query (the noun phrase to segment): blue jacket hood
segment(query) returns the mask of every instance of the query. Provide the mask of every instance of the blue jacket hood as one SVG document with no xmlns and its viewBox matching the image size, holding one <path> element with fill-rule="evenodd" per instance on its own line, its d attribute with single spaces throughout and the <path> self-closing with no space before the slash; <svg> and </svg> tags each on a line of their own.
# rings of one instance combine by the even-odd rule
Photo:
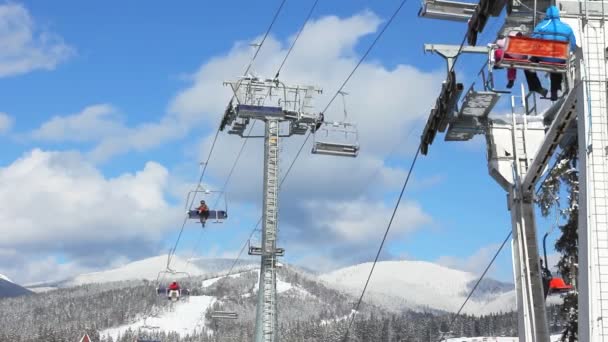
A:
<svg viewBox="0 0 608 342">
<path fill-rule="evenodd" d="M 530 36 L 534 38 L 549 39 L 563 41 L 569 41 L 571 51 L 574 51 L 576 47 L 576 39 L 572 29 L 568 24 L 561 22 L 560 18 L 559 9 L 554 5 L 547 7 L 545 18 L 534 28 L 534 33 Z"/>
<path fill-rule="evenodd" d="M 555 5 L 551 5 L 553 6 L 548 7 L 546 11 L 546 19 L 559 19 L 560 17 L 559 10 Z"/>
</svg>

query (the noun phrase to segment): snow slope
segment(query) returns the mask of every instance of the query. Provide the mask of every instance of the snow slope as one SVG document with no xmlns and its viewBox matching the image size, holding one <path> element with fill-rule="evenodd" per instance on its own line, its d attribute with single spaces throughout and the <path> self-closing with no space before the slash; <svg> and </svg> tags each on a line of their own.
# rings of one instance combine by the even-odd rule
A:
<svg viewBox="0 0 608 342">
<path fill-rule="evenodd" d="M 130 328 L 132 331 L 136 331 L 141 327 L 145 325 L 158 327 L 158 331 L 171 332 L 175 332 L 183 336 L 190 334 L 202 328 L 206 322 L 203 316 L 205 312 L 215 301 L 215 297 L 207 296 L 191 296 L 188 301 L 179 301 L 173 304 L 173 310 L 161 314 L 156 317 L 150 317 L 138 321 L 131 324 L 107 329 L 101 332 L 101 336 L 110 336 L 115 340 L 126 331 Z"/>
<path fill-rule="evenodd" d="M 4 280 L 12 283 L 12 279 L 11 281 L 9 278 L 2 274 L 0 274 L 0 280 Z"/>
<path fill-rule="evenodd" d="M 384 261 L 377 264 L 366 295 L 367 299 L 388 308 L 397 310 L 407 308 L 421 310 L 427 308 L 456 312 L 462 304 L 478 277 L 471 273 L 452 269 L 428 262 L 420 261 Z M 479 314 L 514 310 L 516 305 L 515 294 L 510 285 L 490 280 L 480 294 L 472 298 L 464 309 L 466 313 Z M 368 276 L 372 263 L 365 263 L 334 271 L 320 276 L 321 280 L 329 286 L 355 295 L 359 294 Z"/>
</svg>

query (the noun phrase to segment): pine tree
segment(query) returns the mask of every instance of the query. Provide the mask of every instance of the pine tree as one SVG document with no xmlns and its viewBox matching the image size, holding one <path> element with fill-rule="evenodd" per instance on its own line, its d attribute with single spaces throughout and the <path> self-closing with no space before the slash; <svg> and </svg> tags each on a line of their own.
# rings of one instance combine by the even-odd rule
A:
<svg viewBox="0 0 608 342">
<path fill-rule="evenodd" d="M 566 219 L 566 223 L 560 226 L 561 236 L 556 240 L 555 249 L 562 255 L 557 265 L 559 273 L 570 283 L 574 283 L 578 274 L 578 211 L 579 175 L 576 168 L 577 162 L 578 145 L 576 141 L 564 149 L 557 158 L 557 162 L 541 186 L 540 194 L 538 202 L 543 216 L 548 216 L 555 205 L 559 211 L 559 196 L 562 184 L 565 185 L 568 196 L 567 207 L 560 211 L 562 217 Z M 573 342 L 578 341 L 578 293 L 574 292 L 566 295 L 560 307 L 560 312 L 566 321 L 566 326 L 562 336 L 562 341 Z"/>
</svg>

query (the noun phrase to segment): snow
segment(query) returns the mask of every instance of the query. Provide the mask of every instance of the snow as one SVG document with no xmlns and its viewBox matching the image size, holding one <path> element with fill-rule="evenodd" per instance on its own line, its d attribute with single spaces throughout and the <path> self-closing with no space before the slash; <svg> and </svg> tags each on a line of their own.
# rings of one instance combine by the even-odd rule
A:
<svg viewBox="0 0 608 342">
<path fill-rule="evenodd" d="M 136 331 L 143 325 L 159 327 L 159 331 L 179 333 L 181 337 L 193 333 L 203 327 L 204 321 L 204 313 L 215 301 L 215 297 L 207 296 L 191 296 L 188 301 L 179 301 L 173 304 L 173 310 L 161 314 L 157 317 L 148 317 L 144 322 L 144 319 L 138 321 L 131 324 L 108 329 L 101 332 L 101 336 L 110 336 L 115 340 L 126 331 L 130 328 L 132 331 Z"/>
<path fill-rule="evenodd" d="M 74 286 L 86 284 L 140 279 L 153 280 L 157 279 L 159 272 L 166 269 L 167 257 L 166 255 L 159 256 L 132 262 L 122 266 L 109 270 L 84 274 L 75 277 L 68 282 L 68 285 Z M 173 255 L 171 263 L 171 268 L 177 271 L 189 273 L 192 276 L 205 274 L 203 270 L 188 262 Z M 176 278 L 187 276 L 179 273 Z"/>
<path fill-rule="evenodd" d="M 0 274 L 0 279 L 13 283 L 14 282 L 7 277 L 2 274 Z"/>
<path fill-rule="evenodd" d="M 449 268 L 425 261 L 382 261 L 377 264 L 366 294 L 366 299 L 390 309 L 399 310 L 405 308 L 415 309 L 432 308 L 454 312 L 458 310 L 464 301 L 470 290 L 470 285 L 479 278 L 474 274 Z M 362 287 L 367 279 L 372 263 L 365 263 L 337 270 L 320 276 L 321 280 L 329 286 L 339 290 L 345 291 L 353 295 L 359 295 Z M 505 312 L 515 310 L 516 304 L 515 291 L 503 291 L 490 295 L 491 298 L 474 298 L 469 301 L 463 312 L 473 314 L 485 314 L 493 312 Z"/>
<path fill-rule="evenodd" d="M 42 293 L 50 291 L 57 290 L 57 288 L 55 287 L 46 287 L 42 286 L 44 287 L 28 287 L 27 289 L 35 293 Z"/>
<path fill-rule="evenodd" d="M 26 287 L 37 288 L 49 287 L 58 288 L 77 286 L 86 284 L 103 283 L 119 281 L 140 280 L 156 281 L 160 272 L 166 270 L 167 254 L 153 257 L 132 262 L 107 270 L 103 270 L 79 275 L 71 278 L 60 281 L 44 282 L 26 285 Z M 187 260 L 174 255 L 171 262 L 171 268 L 177 272 L 185 272 L 188 274 L 177 274 L 170 276 L 175 278 L 188 277 L 193 277 L 205 275 L 213 275 L 223 273 L 230 269 L 233 263 L 233 259 L 211 258 L 195 258 Z M 250 270 L 255 266 L 244 261 L 237 268 L 235 274 L 241 273 L 246 269 Z M 163 276 L 167 277 L 168 272 Z"/>
<path fill-rule="evenodd" d="M 293 284 L 282 281 L 281 279 L 277 278 L 277 282 L 276 286 L 277 290 L 277 293 L 282 293 L 287 291 L 293 288 L 294 287 Z"/>
<path fill-rule="evenodd" d="M 216 282 L 225 277 L 223 276 L 219 276 L 221 277 L 218 277 L 207 279 L 202 282 L 202 287 L 206 287 L 210 286 Z M 240 277 L 241 274 L 239 273 L 235 273 L 237 274 L 232 274 L 228 277 L 230 278 L 233 278 Z"/>
</svg>

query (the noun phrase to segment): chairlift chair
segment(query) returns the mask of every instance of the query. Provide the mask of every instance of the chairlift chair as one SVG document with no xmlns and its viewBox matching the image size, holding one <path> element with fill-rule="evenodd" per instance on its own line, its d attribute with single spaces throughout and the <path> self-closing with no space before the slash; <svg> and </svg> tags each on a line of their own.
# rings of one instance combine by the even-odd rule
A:
<svg viewBox="0 0 608 342">
<path fill-rule="evenodd" d="M 146 324 L 146 320 L 144 320 L 144 325 L 140 326 L 138 329 L 137 333 L 137 337 L 134 342 L 163 342 L 159 339 L 151 337 L 153 331 L 160 329 L 160 327 L 158 326 L 154 326 L 148 325 Z"/>
<path fill-rule="evenodd" d="M 236 319 L 238 318 L 238 314 L 236 312 L 220 311 L 213 311 L 211 314 L 211 318 L 214 319 Z"/>
<path fill-rule="evenodd" d="M 342 96 L 343 101 L 344 121 L 330 122 L 322 121 L 320 127 L 314 131 L 313 138 L 313 145 L 311 153 L 316 154 L 338 156 L 357 157 L 359 150 L 359 136 L 356 124 L 348 122 L 345 100 L 344 98 L 345 92 L 339 92 Z"/>
<path fill-rule="evenodd" d="M 182 277 L 180 278 L 187 277 L 189 283 L 191 283 L 191 275 L 186 272 L 179 272 L 171 270 L 166 270 L 158 273 L 157 280 L 157 287 L 156 289 L 157 295 L 165 295 L 170 301 L 174 302 L 179 300 L 183 298 L 187 298 L 190 294 L 190 290 L 181 286 L 178 290 L 171 290 L 166 282 L 163 284 L 166 275 L 170 275 L 170 277 L 174 279 L 178 277 L 175 275 L 182 275 Z"/>
<path fill-rule="evenodd" d="M 550 233 L 548 231 L 543 237 L 544 269 L 542 270 L 544 274 L 543 278 L 545 294 L 545 299 L 548 295 L 565 294 L 571 292 L 575 289 L 572 285 L 566 283 L 563 278 L 557 277 L 552 276 L 547 262 L 546 243 L 546 239 Z"/>
<path fill-rule="evenodd" d="M 561 73 L 566 73 L 568 70 L 570 53 L 570 45 L 569 41 L 562 41 L 553 39 L 541 38 L 535 38 L 523 36 L 507 36 L 505 44 L 503 58 L 499 61 L 494 61 L 494 53 L 499 47 L 495 44 L 491 44 L 489 52 L 490 67 L 500 67 L 521 69 L 535 71 L 541 71 Z M 540 58 L 552 58 L 565 61 L 563 62 L 558 62 L 536 61 Z M 553 33 L 535 32 L 532 34 L 549 35 L 554 36 L 559 34 Z M 523 56 L 518 59 L 511 56 Z"/>
<path fill-rule="evenodd" d="M 502 59 L 498 61 L 495 60 L 494 55 L 495 51 L 499 49 L 498 45 L 490 43 L 488 68 L 490 79 L 494 79 L 492 75 L 494 69 L 505 69 L 509 68 L 552 73 L 567 74 L 570 69 L 571 62 L 570 49 L 570 44 L 568 40 L 563 41 L 554 39 L 555 36 L 566 36 L 558 33 L 540 32 L 534 32 L 533 34 L 549 36 L 549 38 L 535 38 L 523 36 L 509 36 L 505 37 L 505 45 Z M 562 97 L 568 93 L 570 86 L 566 78 L 565 87 Z M 551 58 L 556 60 L 555 62 L 541 61 L 540 58 Z"/>
<path fill-rule="evenodd" d="M 203 197 L 215 197 L 216 199 L 215 203 L 212 204 L 216 207 L 222 196 L 223 198 L 223 206 L 220 208 L 209 208 L 209 216 L 207 219 L 208 223 L 210 221 L 214 223 L 221 223 L 228 218 L 228 213 L 226 194 L 222 191 L 217 191 L 205 189 L 197 188 L 197 189 L 190 191 L 187 196 L 186 203 L 186 208 L 188 215 L 189 219 L 193 219 L 200 220 L 200 216 L 197 210 L 190 209 L 187 207 L 192 199 L 196 198 L 198 194 L 203 194 Z"/>
</svg>

